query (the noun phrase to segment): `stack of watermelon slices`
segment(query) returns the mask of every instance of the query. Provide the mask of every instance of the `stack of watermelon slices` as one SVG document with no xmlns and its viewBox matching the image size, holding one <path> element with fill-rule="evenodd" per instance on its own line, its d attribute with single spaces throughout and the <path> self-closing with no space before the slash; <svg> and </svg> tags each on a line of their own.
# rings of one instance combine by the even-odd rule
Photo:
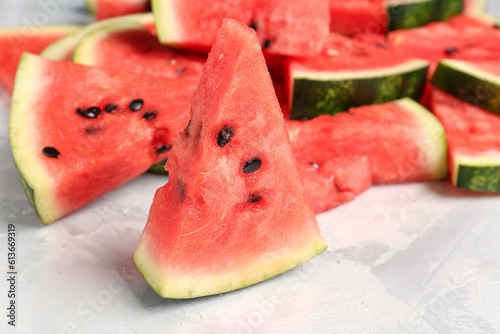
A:
<svg viewBox="0 0 500 334">
<path fill-rule="evenodd" d="M 158 195 L 159 202 L 173 197 L 182 210 L 187 199 L 193 203 L 188 216 L 171 217 L 178 222 L 167 234 L 189 236 L 204 219 L 206 212 L 197 210 L 223 190 L 226 180 L 235 180 L 235 175 L 211 176 L 211 169 L 204 170 L 196 161 L 217 161 L 217 167 L 230 165 L 217 159 L 209 140 L 224 148 L 228 142 L 251 146 L 233 139 L 239 122 L 224 113 L 209 113 L 216 118 L 200 122 L 189 118 L 190 111 L 200 106 L 190 99 L 198 86 L 197 96 L 204 96 L 211 86 L 202 75 L 202 67 L 224 16 L 229 12 L 254 29 L 271 74 L 280 105 L 286 118 L 288 134 L 300 177 L 290 176 L 296 187 L 303 188 L 313 211 L 318 213 L 350 200 L 374 184 L 443 180 L 449 173 L 455 186 L 474 191 L 499 192 L 498 135 L 494 134 L 498 118 L 494 93 L 488 103 L 490 111 L 467 107 L 467 96 L 454 97 L 434 89 L 430 106 L 436 117 L 415 100 L 425 101 L 432 90 L 428 78 L 441 89 L 453 95 L 451 85 L 439 83 L 451 76 L 450 72 L 435 71 L 438 62 L 445 58 L 486 60 L 490 63 L 473 63 L 477 68 L 463 84 L 491 88 L 490 82 L 499 83 L 500 79 L 483 76 L 497 65 L 500 36 L 493 20 L 481 14 L 459 14 L 442 23 L 430 23 L 423 27 L 392 32 L 387 35 L 360 34 L 348 37 L 324 28 L 332 21 L 316 8 L 285 6 L 285 2 L 257 0 L 210 7 L 204 14 L 194 1 L 189 7 L 198 15 L 179 15 L 183 1 L 153 1 L 154 14 L 138 14 L 102 20 L 78 30 L 50 45 L 41 55 L 54 60 L 25 54 L 19 67 L 12 100 L 10 132 L 13 155 L 28 197 L 45 224 L 59 219 L 168 158 L 167 169 L 171 172 L 168 195 Z M 228 281 L 200 291 L 187 287 L 181 292 L 162 287 L 165 274 L 156 261 L 163 251 L 156 238 L 153 246 L 142 246 L 136 258 L 146 277 L 161 295 L 181 298 L 204 295 L 243 287 L 287 270 L 321 251 L 320 243 L 274 273 L 264 270 L 248 281 L 239 281 L 229 272 Z M 223 75 L 228 80 L 234 80 L 226 94 L 242 115 L 253 112 L 256 101 L 266 100 L 265 105 L 277 105 L 268 93 L 250 93 L 247 83 L 267 86 L 268 72 L 260 79 L 240 77 L 238 66 L 231 75 Z M 233 214 L 249 209 L 273 215 L 279 210 L 266 197 L 281 187 L 268 176 L 264 177 L 266 187 L 245 192 L 246 204 L 236 205 Z M 246 189 L 253 189 L 255 171 L 264 172 L 261 155 L 273 148 L 268 144 L 242 160 L 243 173 L 250 169 Z M 183 142 L 190 155 L 180 166 L 175 141 Z M 304 21 L 316 22 L 308 29 L 297 30 L 292 24 Z M 212 180 L 201 188 L 209 192 L 201 196 L 196 190 L 206 179 Z M 271 130 L 262 125 L 255 135 L 259 138 Z M 217 61 L 211 53 L 213 63 L 222 63 L 226 52 L 219 52 Z M 161 221 L 161 210 L 151 216 L 152 221 Z M 196 25 L 207 27 L 202 35 L 197 35 Z M 474 127 L 489 132 L 488 136 L 480 136 Z M 469 62 L 456 72 L 468 72 Z M 225 101 L 226 97 L 215 94 L 211 97 Z M 55 117 L 53 111 L 56 104 L 60 113 Z M 452 113 L 458 104 L 463 112 Z M 234 29 L 241 30 L 240 24 L 231 23 Z M 463 141 L 464 134 L 476 140 Z M 426 44 L 421 36 L 432 36 Z M 248 100 L 248 95 L 257 97 L 254 102 Z M 246 65 L 253 63 L 242 55 Z M 183 260 L 180 252 L 174 262 Z M 200 179 L 193 179 L 195 169 Z M 155 234 L 157 227 L 146 233 Z M 74 91 L 87 93 L 75 96 Z"/>
</svg>

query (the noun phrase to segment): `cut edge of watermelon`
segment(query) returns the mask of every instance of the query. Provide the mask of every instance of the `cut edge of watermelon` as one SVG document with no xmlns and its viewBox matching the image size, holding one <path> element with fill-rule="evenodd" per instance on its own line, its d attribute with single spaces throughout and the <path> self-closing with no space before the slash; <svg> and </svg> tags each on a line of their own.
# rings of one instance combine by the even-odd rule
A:
<svg viewBox="0 0 500 334">
<path fill-rule="evenodd" d="M 191 276 L 180 276 L 176 277 L 174 270 L 170 272 L 166 269 L 160 270 L 161 266 L 157 265 L 149 255 L 147 240 L 141 240 L 133 256 L 133 260 L 142 275 L 153 289 L 161 296 L 165 298 L 184 299 L 212 295 L 240 289 L 261 282 L 290 270 L 315 257 L 325 251 L 327 247 L 322 237 L 319 236 L 302 247 L 292 251 L 287 249 L 279 253 L 266 254 L 255 261 L 254 265 L 247 265 L 244 269 L 212 276 L 201 277 L 194 274 Z M 264 271 L 265 275 L 261 275 Z"/>
<path fill-rule="evenodd" d="M 139 20 L 132 19 L 130 20 L 117 20 L 103 25 L 99 25 L 89 30 L 84 34 L 81 37 L 73 52 L 72 59 L 75 63 L 91 66 L 95 66 L 96 62 L 96 57 L 99 56 L 99 51 L 94 49 L 97 41 L 104 39 L 114 33 L 130 29 L 146 29 L 143 24 L 139 22 Z"/>
<path fill-rule="evenodd" d="M 118 24 L 127 22 L 129 23 L 133 22 L 141 24 L 145 26 L 154 23 L 154 17 L 152 13 L 138 13 L 95 22 L 82 27 L 79 29 L 62 38 L 51 44 L 40 53 L 40 55 L 48 59 L 55 60 L 66 60 L 72 53 L 79 43 L 82 38 L 87 34 L 94 31 Z"/>
<path fill-rule="evenodd" d="M 160 43 L 165 44 L 171 44 L 175 45 L 180 35 L 174 28 L 179 26 L 176 22 L 175 12 L 170 4 L 172 3 L 172 1 L 152 0 L 151 4 L 157 28 L 157 32 Z"/>
<path fill-rule="evenodd" d="M 477 78 L 481 80 L 487 81 L 500 86 L 500 76 L 491 73 L 482 69 L 470 62 L 461 60 L 449 59 L 444 59 L 439 62 L 438 69 L 440 64 L 441 65 L 451 69 L 465 73 L 469 75 Z M 433 75 L 436 76 L 436 74 Z"/>
<path fill-rule="evenodd" d="M 426 157 L 431 160 L 427 162 L 427 166 L 431 169 L 428 171 L 436 180 L 445 179 L 448 175 L 448 147 L 444 127 L 432 113 L 422 105 L 410 98 L 401 98 L 393 102 L 412 113 L 422 122 L 422 131 L 424 132 L 422 135 L 425 141 L 421 143 L 423 149 L 428 150 L 426 153 Z"/>
<path fill-rule="evenodd" d="M 21 58 L 19 64 L 13 93 L 11 101 L 11 106 L 16 105 L 16 108 L 11 108 L 9 124 L 9 134 L 13 158 L 24 189 L 30 202 L 44 224 L 49 224 L 53 222 L 61 216 L 55 199 L 51 190 L 51 183 L 52 177 L 47 171 L 40 167 L 36 168 L 31 168 L 32 165 L 41 166 L 45 166 L 40 157 L 40 153 L 35 145 L 36 129 L 26 127 L 27 124 L 34 124 L 33 119 L 35 113 L 29 112 L 32 108 L 32 102 L 39 91 L 41 86 L 38 81 L 33 80 L 37 73 L 41 73 L 44 67 L 39 64 L 37 57 L 28 53 L 24 53 Z"/>
<path fill-rule="evenodd" d="M 374 78 L 379 77 L 396 75 L 422 69 L 429 67 L 430 63 L 428 61 L 421 59 L 411 59 L 393 66 L 389 66 L 375 69 L 363 70 L 341 70 L 337 71 L 319 70 L 300 70 L 292 71 L 291 80 L 299 79 L 308 79 L 320 81 L 342 80 Z"/>
<path fill-rule="evenodd" d="M 500 192 L 500 152 L 493 152 L 493 156 L 473 156 L 457 153 L 453 154 L 452 179 L 452 184 L 457 188 L 473 191 L 484 192 Z M 469 169 L 475 174 L 472 178 L 470 175 L 462 175 L 467 173 L 463 169 Z M 487 185 L 496 185 L 495 189 L 484 188 L 485 183 Z M 484 169 L 493 169 L 495 175 L 489 177 L 490 171 Z M 476 183 L 482 186 L 480 187 L 476 186 Z M 474 178 L 477 178 L 478 183 Z"/>
</svg>

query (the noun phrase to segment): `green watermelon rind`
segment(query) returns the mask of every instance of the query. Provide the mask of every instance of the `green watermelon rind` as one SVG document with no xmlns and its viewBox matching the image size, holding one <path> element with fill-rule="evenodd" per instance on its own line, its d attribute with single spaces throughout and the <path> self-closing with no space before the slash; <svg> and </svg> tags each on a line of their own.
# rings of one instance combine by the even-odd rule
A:
<svg viewBox="0 0 500 334">
<path fill-rule="evenodd" d="M 218 272 L 214 275 L 207 274 L 207 276 L 193 274 L 192 276 L 177 275 L 174 270 L 168 271 L 154 261 L 149 254 L 147 240 L 141 240 L 134 254 L 133 260 L 141 274 L 152 288 L 162 297 L 176 299 L 185 299 L 224 293 L 240 289 L 261 282 L 290 270 L 304 263 L 325 251 L 327 247 L 322 237 L 318 236 L 300 248 L 294 249 L 285 249 L 279 253 L 266 254 L 255 260 L 254 264 L 246 266 L 241 270 L 225 273 Z"/>
<path fill-rule="evenodd" d="M 436 87 L 464 101 L 475 105 L 481 108 L 489 111 L 493 113 L 500 114 L 500 77 L 477 67 L 473 64 L 465 61 L 448 59 L 440 61 L 432 78 L 431 83 Z"/>
<path fill-rule="evenodd" d="M 419 0 L 405 1 L 389 1 L 384 4 L 387 15 L 387 32 L 403 29 L 410 29 L 423 26 L 435 21 L 443 21 L 463 11 L 463 0 Z"/>
<path fill-rule="evenodd" d="M 51 44 L 40 53 L 40 55 L 48 59 L 55 60 L 66 60 L 67 56 L 73 52 L 83 38 L 89 33 L 103 29 L 109 26 L 114 26 L 118 24 L 124 24 L 128 23 L 133 24 L 149 24 L 153 22 L 154 18 L 153 13 L 138 13 L 109 19 L 96 22 L 87 25 L 75 31 Z"/>
<path fill-rule="evenodd" d="M 43 75 L 41 72 L 43 69 L 37 61 L 37 58 L 25 52 L 21 57 L 17 71 L 15 85 L 11 101 L 11 110 L 9 124 L 9 134 L 12 153 L 20 179 L 26 194 L 30 202 L 44 224 L 49 224 L 55 221 L 60 215 L 60 211 L 52 194 L 51 182 L 52 178 L 47 171 L 42 168 L 33 168 L 33 166 L 43 166 L 42 156 L 36 135 L 36 130 L 29 127 L 30 124 L 35 124 L 34 118 L 36 114 L 29 111 L 33 108 L 32 101 L 36 100 L 36 96 L 39 92 L 38 88 L 38 81 L 33 79 Z"/>
<path fill-rule="evenodd" d="M 423 94 L 430 62 L 418 59 L 412 59 L 394 66 L 360 71 L 310 71 L 302 70 L 292 71 L 290 76 L 291 84 L 291 119 L 309 119 L 324 114 L 334 114 L 358 106 L 383 103 L 406 97 L 417 99 Z"/>
<path fill-rule="evenodd" d="M 404 98 L 394 101 L 395 103 L 414 115 L 420 124 L 416 125 L 420 133 L 418 141 L 426 161 L 422 164 L 428 168 L 427 172 L 433 180 L 440 180 L 445 179 L 448 175 L 448 147 L 444 127 L 434 115 L 434 114 L 417 102 L 410 98 Z"/>
<path fill-rule="evenodd" d="M 452 183 L 456 187 L 462 189 L 478 192 L 483 192 L 500 193 L 500 156 L 497 151 L 497 156 L 471 156 L 456 154 L 454 158 L 453 173 Z"/>
</svg>

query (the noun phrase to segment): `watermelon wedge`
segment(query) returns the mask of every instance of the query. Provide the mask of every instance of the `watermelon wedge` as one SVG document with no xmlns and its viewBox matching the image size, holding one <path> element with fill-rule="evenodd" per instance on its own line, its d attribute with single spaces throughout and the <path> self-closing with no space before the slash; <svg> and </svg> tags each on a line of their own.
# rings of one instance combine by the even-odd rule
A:
<svg viewBox="0 0 500 334">
<path fill-rule="evenodd" d="M 105 30 L 107 26 L 125 25 L 129 24 L 134 26 L 134 24 L 144 26 L 151 34 L 155 34 L 155 25 L 153 13 L 146 13 L 142 14 L 134 14 L 96 22 L 86 25 L 76 30 L 64 37 L 48 45 L 39 55 L 52 60 L 70 60 L 74 50 L 84 36 L 91 31 Z"/>
<path fill-rule="evenodd" d="M 500 115 L 500 60 L 492 61 L 485 61 L 469 62 L 457 60 L 442 60 L 439 64 L 434 74 L 431 83 L 436 87 L 466 102 L 471 103 L 481 108 Z"/>
<path fill-rule="evenodd" d="M 291 119 L 309 119 L 324 114 L 333 114 L 358 106 L 382 103 L 405 97 L 419 99 L 423 93 L 427 78 L 429 64 L 426 60 L 414 59 L 399 59 L 392 56 L 383 50 L 377 50 L 368 49 L 361 55 L 349 53 L 347 57 L 325 55 L 312 58 L 292 59 L 287 62 L 287 78 L 290 115 Z M 326 52 L 333 49 L 329 47 Z"/>
<path fill-rule="evenodd" d="M 478 192 L 500 192 L 500 138 L 498 130 L 500 126 L 500 116 L 463 101 L 436 88 L 432 92 L 432 103 L 433 111 L 444 126 L 449 147 L 449 171 L 453 185 L 458 188 Z"/>
<path fill-rule="evenodd" d="M 368 157 L 371 163 L 372 173 L 372 182 L 376 184 L 395 183 L 437 180 L 444 179 L 447 174 L 447 146 L 443 127 L 433 114 L 416 102 L 408 98 L 382 104 L 352 108 L 347 112 L 342 112 L 333 116 L 323 115 L 308 121 L 304 121 L 300 127 L 295 129 L 292 139 L 292 147 L 299 164 L 304 163 L 315 164 L 321 169 L 324 164 L 328 164 L 332 159 L 353 156 L 358 157 Z"/>
<path fill-rule="evenodd" d="M 189 298 L 210 295 L 239 289 L 273 277 L 297 266 L 324 251 L 326 247 L 313 212 L 306 199 L 299 177 L 282 115 L 256 34 L 252 29 L 234 20 L 225 19 L 206 63 L 200 84 L 191 101 L 192 118 L 190 124 L 178 135 L 166 166 L 169 171 L 170 181 L 156 192 L 148 219 L 133 258 L 142 275 L 159 295 L 170 298 Z"/>
<path fill-rule="evenodd" d="M 24 54 L 20 63 L 12 98 L 9 128 L 12 153 L 23 184 L 30 201 L 44 223 L 48 224 L 79 208 L 105 193 L 148 170 L 151 165 L 166 158 L 177 133 L 172 131 L 183 127 L 188 123 L 189 100 L 193 93 L 194 86 L 185 82 L 159 77 L 151 78 L 145 75 L 84 66 L 64 61 L 57 62 L 29 54 Z"/>
<path fill-rule="evenodd" d="M 424 26 L 433 21 L 444 21 L 457 14 L 461 13 L 464 5 L 462 0 L 353 0 L 347 1 L 341 0 L 330 0 L 330 14 L 332 18 L 330 27 L 331 31 L 338 32 L 346 35 L 367 34 L 380 34 L 395 30 L 408 29 Z"/>
<path fill-rule="evenodd" d="M 430 62 L 429 78 L 431 77 L 439 61 L 443 59 L 478 60 L 494 60 L 499 58 L 500 44 L 500 32 L 491 21 L 488 21 L 477 16 L 463 15 L 457 15 L 446 22 L 440 23 L 432 23 L 424 27 L 414 29 L 398 31 L 390 33 L 388 37 L 388 47 L 396 57 L 405 58 L 417 58 L 424 59 Z"/>
<path fill-rule="evenodd" d="M 197 86 L 205 59 L 204 57 L 187 54 L 177 50 L 169 48 L 160 44 L 155 34 L 145 27 L 143 22 L 127 18 L 123 20 L 114 20 L 103 25 L 98 25 L 83 35 L 73 53 L 73 61 L 80 64 L 107 68 L 119 71 L 124 69 L 134 72 L 177 79 L 190 80 Z"/>
<path fill-rule="evenodd" d="M 60 26 L 49 26 L 25 27 L 20 27 L 4 28 L 0 29 L 0 85 L 11 95 L 14 84 L 15 75 L 20 58 L 23 52 L 40 53 L 46 46 L 68 34 L 80 27 L 75 25 L 64 25 Z"/>
<path fill-rule="evenodd" d="M 318 0 L 313 2 L 308 0 L 297 0 L 292 2 L 283 0 L 217 0 L 211 1 L 153 0 L 152 5 L 156 20 L 159 40 L 164 44 L 180 48 L 206 53 L 214 41 L 218 30 L 224 18 L 233 18 L 255 28 L 261 44 L 266 53 L 294 56 L 300 56 L 313 55 L 319 53 L 328 34 L 330 19 L 328 9 L 328 0 Z"/>
</svg>

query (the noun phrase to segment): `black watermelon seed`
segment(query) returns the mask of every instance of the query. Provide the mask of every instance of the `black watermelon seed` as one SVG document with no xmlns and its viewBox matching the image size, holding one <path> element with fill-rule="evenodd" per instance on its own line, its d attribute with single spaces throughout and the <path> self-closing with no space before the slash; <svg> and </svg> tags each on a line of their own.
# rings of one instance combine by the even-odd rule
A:
<svg viewBox="0 0 500 334">
<path fill-rule="evenodd" d="M 257 30 L 257 24 L 253 21 L 252 21 L 249 26 L 251 28 L 254 30 Z"/>
<path fill-rule="evenodd" d="M 86 113 L 86 117 L 91 118 L 95 118 L 101 113 L 101 109 L 98 107 L 90 107 L 85 111 Z"/>
<path fill-rule="evenodd" d="M 159 154 L 164 153 L 168 151 L 172 148 L 170 145 L 164 145 L 162 146 L 157 149 L 156 148 L 156 153 Z"/>
<path fill-rule="evenodd" d="M 450 47 L 446 49 L 445 52 L 447 55 L 451 55 L 457 53 L 458 51 L 458 49 L 454 47 Z"/>
<path fill-rule="evenodd" d="M 262 45 L 262 49 L 265 49 L 270 47 L 272 43 L 271 40 L 265 40 L 263 44 Z"/>
<path fill-rule="evenodd" d="M 77 114 L 83 117 L 86 117 L 85 110 L 81 108 L 77 108 L 76 111 Z"/>
<path fill-rule="evenodd" d="M 261 167 L 262 163 L 261 159 L 259 158 L 252 158 L 244 164 L 243 168 L 243 172 L 246 173 L 251 173 L 255 172 Z"/>
<path fill-rule="evenodd" d="M 85 133 L 90 134 L 95 134 L 99 132 L 100 130 L 99 128 L 95 127 L 90 127 L 85 129 Z"/>
<path fill-rule="evenodd" d="M 186 70 L 186 68 L 179 68 L 176 72 L 178 76 L 182 75 Z"/>
<path fill-rule="evenodd" d="M 137 111 L 141 110 L 144 104 L 144 101 L 141 99 L 134 99 L 136 100 L 132 100 L 129 105 L 129 109 L 132 111 Z"/>
<path fill-rule="evenodd" d="M 191 123 L 192 120 L 190 118 L 189 122 L 184 131 L 184 133 L 187 137 L 189 136 L 189 132 Z"/>
<path fill-rule="evenodd" d="M 316 169 L 319 169 L 320 167 L 318 164 L 313 162 L 313 163 L 310 164 Z"/>
<path fill-rule="evenodd" d="M 60 156 L 60 152 L 56 149 L 53 147 L 44 147 L 42 151 L 45 156 L 52 158 L 59 158 Z"/>
<path fill-rule="evenodd" d="M 218 145 L 221 147 L 223 147 L 229 143 L 229 141 L 233 138 L 235 129 L 233 127 L 226 125 L 225 124 L 218 134 L 217 141 Z"/>
<path fill-rule="evenodd" d="M 248 202 L 251 203 L 256 203 L 262 200 L 262 197 L 258 194 L 251 194 L 248 199 Z"/>
<path fill-rule="evenodd" d="M 95 118 L 101 113 L 101 109 L 98 107 L 93 106 L 84 110 L 85 109 L 80 108 L 77 108 L 76 111 L 77 114 L 83 117 L 90 118 Z"/>
<path fill-rule="evenodd" d="M 108 113 L 112 113 L 112 112 L 116 111 L 117 107 L 116 104 L 108 104 L 104 107 L 104 111 Z"/>
<path fill-rule="evenodd" d="M 147 119 L 145 120 L 150 120 L 156 117 L 157 116 L 155 112 L 151 111 L 144 113 L 143 118 Z"/>
</svg>

